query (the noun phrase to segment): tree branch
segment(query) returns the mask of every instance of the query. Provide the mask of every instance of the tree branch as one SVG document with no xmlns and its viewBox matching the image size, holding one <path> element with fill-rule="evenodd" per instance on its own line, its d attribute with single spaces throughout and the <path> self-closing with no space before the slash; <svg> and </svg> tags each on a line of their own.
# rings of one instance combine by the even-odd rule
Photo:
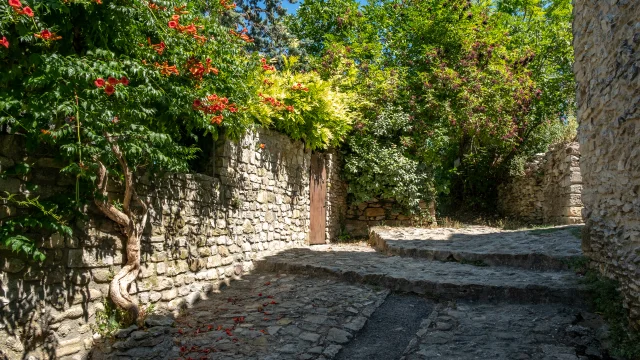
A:
<svg viewBox="0 0 640 360">
<path fill-rule="evenodd" d="M 125 192 L 123 200 L 123 210 L 125 214 L 130 214 L 130 205 L 131 199 L 133 192 L 133 175 L 131 170 L 128 166 L 128 164 L 122 152 L 117 144 L 108 133 L 105 133 L 105 136 L 110 145 L 112 150 L 119 162 L 123 172 L 125 180 Z"/>
<path fill-rule="evenodd" d="M 103 213 L 112 220 L 125 228 L 129 228 L 131 221 L 129 217 L 124 213 L 108 202 L 107 185 L 108 177 L 106 168 L 102 162 L 98 161 L 99 168 L 98 171 L 98 188 L 102 196 L 102 199 L 96 198 L 94 202 Z"/>
</svg>

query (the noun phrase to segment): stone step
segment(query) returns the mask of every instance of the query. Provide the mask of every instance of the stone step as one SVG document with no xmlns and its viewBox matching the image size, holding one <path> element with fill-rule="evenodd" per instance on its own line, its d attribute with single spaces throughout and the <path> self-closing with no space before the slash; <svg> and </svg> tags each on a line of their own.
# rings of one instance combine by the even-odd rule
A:
<svg viewBox="0 0 640 360">
<path fill-rule="evenodd" d="M 560 303 L 576 305 L 583 304 L 584 287 L 579 282 L 579 278 L 575 273 L 568 271 L 540 271 L 503 267 L 483 267 L 453 262 L 430 261 L 423 259 L 382 255 L 365 246 L 348 246 L 332 247 L 324 245 L 286 250 L 278 254 L 264 258 L 257 262 L 258 269 L 269 271 L 309 274 L 318 276 L 329 275 L 348 281 L 382 286 L 395 291 L 420 294 L 430 298 L 450 300 L 461 299 L 492 301 L 508 301 L 520 303 Z"/>
<path fill-rule="evenodd" d="M 458 301 L 454 304 L 437 304 L 432 312 L 421 323 L 420 328 L 408 345 L 401 360 L 457 360 L 462 359 L 521 360 L 541 359 L 548 360 L 611 359 L 604 348 L 609 342 L 605 323 L 599 316 L 581 309 L 560 304 L 489 304 L 474 302 Z"/>
<path fill-rule="evenodd" d="M 568 270 L 571 262 L 581 257 L 581 241 L 575 234 L 580 231 L 580 226 L 566 226 L 532 230 L 516 231 L 506 231 L 490 227 L 472 226 L 458 229 L 439 228 L 435 229 L 384 227 L 380 226 L 370 229 L 370 242 L 379 250 L 390 255 L 425 258 L 429 260 L 452 261 L 483 266 L 505 266 L 537 270 Z"/>
</svg>

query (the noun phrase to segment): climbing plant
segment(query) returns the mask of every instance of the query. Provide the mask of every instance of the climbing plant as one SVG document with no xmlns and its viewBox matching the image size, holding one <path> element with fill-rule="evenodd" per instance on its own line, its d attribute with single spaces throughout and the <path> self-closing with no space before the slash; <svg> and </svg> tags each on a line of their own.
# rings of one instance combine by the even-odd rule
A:
<svg viewBox="0 0 640 360">
<path fill-rule="evenodd" d="M 222 128 L 231 137 L 238 136 L 251 124 L 246 105 L 254 92 L 252 87 L 256 66 L 246 60 L 249 56 L 242 47 L 252 41 L 246 34 L 221 26 L 218 20 L 220 14 L 229 10 L 229 5 L 223 1 L 205 9 L 200 2 L 121 0 L 33 1 L 8 0 L 0 3 L 0 63 L 3 70 L 0 74 L 0 122 L 13 133 L 24 136 L 31 147 L 48 143 L 68 165 L 61 171 L 77 179 L 77 187 L 88 185 L 94 190 L 94 202 L 103 213 L 120 226 L 126 238 L 126 262 L 111 282 L 110 297 L 116 304 L 137 318 L 138 306 L 128 293 L 128 286 L 138 275 L 140 264 L 140 237 L 146 222 L 148 205 L 135 192 L 136 177 L 147 171 L 166 170 L 186 170 L 188 161 L 198 154 L 198 148 L 185 145 L 185 139 L 198 132 L 216 137 Z M 109 197 L 106 190 L 109 182 L 119 183 L 124 191 L 117 199 Z"/>
<path fill-rule="evenodd" d="M 204 136 L 212 141 L 222 132 L 230 139 L 237 138 L 256 123 L 273 127 L 305 142 L 310 149 L 325 148 L 345 138 L 352 116 L 347 107 L 347 97 L 316 74 L 299 74 L 288 68 L 280 73 L 256 52 L 246 50 L 255 43 L 253 29 L 224 25 L 223 18 L 233 18 L 237 5 L 230 2 L 114 0 L 1 0 L 0 6 L 0 123 L 2 130 L 24 138 L 29 149 L 45 148 L 66 165 L 61 171 L 75 180 L 74 206 L 79 210 L 90 199 L 101 212 L 118 225 L 126 239 L 126 262 L 110 284 L 110 298 L 134 320 L 139 314 L 138 306 L 127 290 L 140 270 L 140 238 L 147 223 L 148 203 L 136 193 L 137 178 L 145 173 L 161 171 L 188 171 L 190 162 L 200 155 L 199 145 Z M 33 242 L 16 233 L 25 228 L 12 219 L 1 222 L 1 236 L 11 247 L 41 258 Z M 68 235 L 70 230 L 52 208 L 41 204 L 37 198 L 18 198 L 8 195 L 3 201 L 21 201 L 16 205 L 40 210 L 51 221 L 25 224 L 32 227 L 61 224 L 57 229 Z M 123 191 L 118 195 L 108 194 L 109 183 L 116 183 Z"/>
</svg>

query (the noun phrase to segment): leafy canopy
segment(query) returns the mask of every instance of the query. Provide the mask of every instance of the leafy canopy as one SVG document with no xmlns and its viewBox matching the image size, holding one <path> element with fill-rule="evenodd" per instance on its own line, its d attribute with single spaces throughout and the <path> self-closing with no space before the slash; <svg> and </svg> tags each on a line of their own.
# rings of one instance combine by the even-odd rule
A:
<svg viewBox="0 0 640 360">
<path fill-rule="evenodd" d="M 504 178 L 508 168 L 562 138 L 564 126 L 573 113 L 573 90 L 571 36 L 571 5 L 569 0 L 524 0 L 482 1 L 452 0 L 402 1 L 389 0 L 371 1 L 363 7 L 350 0 L 304 0 L 292 28 L 316 59 L 312 60 L 313 66 L 324 78 L 341 77 L 340 89 L 355 93 L 361 100 L 358 109 L 363 116 L 356 124 L 355 139 L 348 141 L 346 172 L 351 191 L 357 198 L 399 196 L 412 188 L 412 195 L 427 200 L 439 194 L 442 200 L 464 205 L 491 208 L 497 186 Z M 390 116 L 389 109 L 407 116 L 410 125 L 390 138 L 376 130 L 381 120 Z M 384 177 L 371 151 L 381 158 L 395 159 Z M 418 191 L 419 186 L 436 191 Z M 429 170 L 417 170 L 416 163 Z"/>
</svg>

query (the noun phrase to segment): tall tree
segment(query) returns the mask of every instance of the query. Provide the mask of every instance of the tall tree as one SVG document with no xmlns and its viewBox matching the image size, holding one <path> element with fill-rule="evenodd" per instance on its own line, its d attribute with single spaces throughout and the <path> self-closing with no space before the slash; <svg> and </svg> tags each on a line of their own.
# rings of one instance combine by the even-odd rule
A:
<svg viewBox="0 0 640 360">
<path fill-rule="evenodd" d="M 252 50 L 257 51 L 266 56 L 273 59 L 279 59 L 283 55 L 292 55 L 297 56 L 302 55 L 298 46 L 297 38 L 291 33 L 286 23 L 287 11 L 283 4 L 283 0 L 239 0 L 235 3 L 237 7 L 237 12 L 227 12 L 223 18 L 226 23 L 243 29 L 247 29 L 247 33 L 253 40 L 253 45 Z M 296 4 L 298 0 L 284 0 L 291 4 Z"/>
</svg>

